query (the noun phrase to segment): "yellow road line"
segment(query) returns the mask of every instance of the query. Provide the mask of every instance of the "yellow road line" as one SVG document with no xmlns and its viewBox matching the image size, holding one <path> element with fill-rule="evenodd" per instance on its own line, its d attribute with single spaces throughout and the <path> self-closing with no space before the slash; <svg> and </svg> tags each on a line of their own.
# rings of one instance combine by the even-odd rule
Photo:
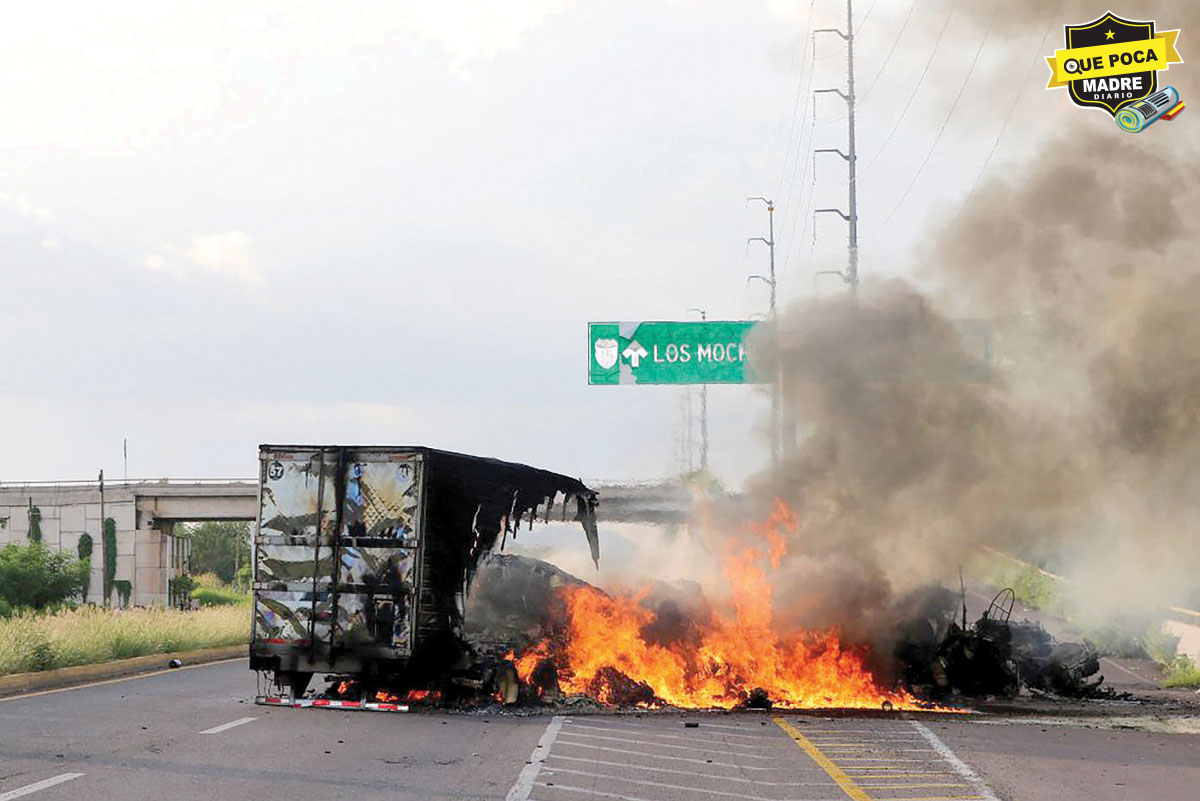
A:
<svg viewBox="0 0 1200 801">
<path fill-rule="evenodd" d="M 855 781 L 840 768 L 813 743 L 799 731 L 780 717 L 776 716 L 772 720 L 795 741 L 800 748 L 824 770 L 852 801 L 875 801 Z"/>
</svg>

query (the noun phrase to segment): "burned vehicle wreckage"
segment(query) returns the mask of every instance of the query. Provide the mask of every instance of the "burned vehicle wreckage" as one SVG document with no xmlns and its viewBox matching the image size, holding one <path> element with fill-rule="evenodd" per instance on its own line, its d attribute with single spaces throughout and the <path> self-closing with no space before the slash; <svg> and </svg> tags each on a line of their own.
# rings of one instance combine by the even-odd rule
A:
<svg viewBox="0 0 1200 801">
<path fill-rule="evenodd" d="M 962 603 L 962 623 L 957 620 L 954 595 L 940 587 L 928 593 L 923 614 L 910 620 L 904 627 L 894 655 L 903 667 L 903 682 L 925 697 L 968 696 L 1016 696 L 1024 686 L 1036 694 L 1064 697 L 1087 697 L 1103 695 L 1098 652 L 1088 643 L 1058 642 L 1037 622 L 1011 620 L 1016 598 L 1011 587 L 1001 590 L 974 624 L 968 624 L 965 599 Z"/>
<path fill-rule="evenodd" d="M 511 664 L 473 648 L 462 636 L 465 595 L 479 562 L 523 523 L 571 518 L 582 524 L 594 562 L 600 557 L 595 517 L 596 493 L 574 478 L 518 464 L 421 447 L 264 446 L 260 448 L 259 522 L 255 545 L 254 620 L 250 647 L 250 669 L 269 672 L 276 686 L 294 699 L 303 696 L 314 674 L 334 674 L 352 679 L 360 693 L 402 693 L 412 688 L 455 685 L 489 692 L 516 679 Z"/>
</svg>

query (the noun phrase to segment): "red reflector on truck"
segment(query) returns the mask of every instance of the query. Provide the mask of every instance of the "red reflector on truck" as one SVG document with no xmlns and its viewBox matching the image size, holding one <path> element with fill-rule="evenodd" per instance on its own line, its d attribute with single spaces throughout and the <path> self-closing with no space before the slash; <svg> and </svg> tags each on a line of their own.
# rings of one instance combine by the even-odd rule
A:
<svg viewBox="0 0 1200 801">
<path fill-rule="evenodd" d="M 307 699 L 293 700 L 287 697 L 257 696 L 254 704 L 261 705 L 268 705 L 295 708 L 312 708 L 391 712 L 409 712 L 409 706 L 400 704 L 353 701 L 340 701 L 324 699 Z"/>
</svg>

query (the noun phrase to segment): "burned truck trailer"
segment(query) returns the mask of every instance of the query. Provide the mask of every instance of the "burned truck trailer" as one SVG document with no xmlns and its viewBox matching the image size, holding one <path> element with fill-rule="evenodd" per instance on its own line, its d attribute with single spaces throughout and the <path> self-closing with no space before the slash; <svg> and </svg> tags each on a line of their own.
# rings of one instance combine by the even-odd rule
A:
<svg viewBox="0 0 1200 801">
<path fill-rule="evenodd" d="M 461 637 L 466 591 L 481 559 L 525 522 L 571 518 L 582 523 L 594 562 L 600 557 L 595 519 L 596 494 L 577 479 L 524 465 L 421 447 L 289 446 L 260 445 L 259 514 L 255 546 L 253 594 L 254 613 L 250 647 L 250 669 L 271 672 L 275 683 L 299 698 L 316 672 L 350 676 L 368 689 L 402 690 L 455 679 L 475 687 L 487 684 L 489 665 Z"/>
</svg>

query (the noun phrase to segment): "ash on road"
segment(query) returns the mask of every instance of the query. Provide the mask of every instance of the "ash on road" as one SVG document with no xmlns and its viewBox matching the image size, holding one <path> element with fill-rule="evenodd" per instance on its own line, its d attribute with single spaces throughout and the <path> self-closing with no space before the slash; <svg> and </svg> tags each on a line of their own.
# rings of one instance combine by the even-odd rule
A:
<svg viewBox="0 0 1200 801">
<path fill-rule="evenodd" d="M 1048 725 L 1049 719 L 991 725 L 989 716 L 915 720 L 758 713 L 712 714 L 484 716 L 440 713 L 382 714 L 263 708 L 249 703 L 256 688 L 243 660 L 0 701 L 0 800 L 63 801 L 82 799 L 202 801 L 239 798 L 288 801 L 315 799 L 504 799 L 508 801 L 740 799 L 782 800 L 1053 799 L 1060 801 L 1122 799 L 1191 800 L 1200 781 L 1200 735 Z"/>
</svg>

